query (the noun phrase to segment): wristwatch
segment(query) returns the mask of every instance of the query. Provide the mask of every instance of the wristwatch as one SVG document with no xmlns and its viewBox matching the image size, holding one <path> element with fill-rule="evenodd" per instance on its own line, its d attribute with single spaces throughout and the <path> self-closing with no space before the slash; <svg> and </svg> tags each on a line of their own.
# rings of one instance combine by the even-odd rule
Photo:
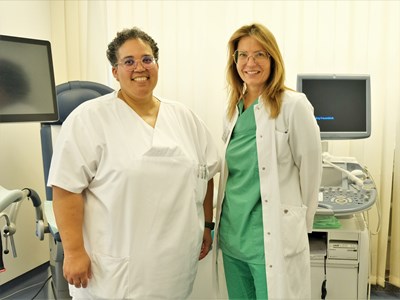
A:
<svg viewBox="0 0 400 300">
<path fill-rule="evenodd" d="M 215 226 L 215 223 L 213 222 L 205 222 L 205 228 L 209 228 L 209 229 L 213 230 Z"/>
</svg>

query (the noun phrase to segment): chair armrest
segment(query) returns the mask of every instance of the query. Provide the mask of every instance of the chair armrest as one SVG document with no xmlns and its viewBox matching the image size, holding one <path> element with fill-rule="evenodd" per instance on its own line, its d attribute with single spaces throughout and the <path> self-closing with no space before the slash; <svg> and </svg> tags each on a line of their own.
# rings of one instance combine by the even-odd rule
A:
<svg viewBox="0 0 400 300">
<path fill-rule="evenodd" d="M 44 201 L 44 212 L 49 226 L 49 230 L 51 234 L 56 241 L 61 242 L 61 238 L 58 231 L 53 210 L 53 202 L 48 200 L 46 201 Z"/>
</svg>

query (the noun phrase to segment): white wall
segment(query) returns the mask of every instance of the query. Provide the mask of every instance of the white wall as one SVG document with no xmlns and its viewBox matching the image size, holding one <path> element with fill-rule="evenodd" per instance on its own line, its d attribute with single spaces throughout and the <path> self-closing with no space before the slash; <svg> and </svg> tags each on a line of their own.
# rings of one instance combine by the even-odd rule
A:
<svg viewBox="0 0 400 300">
<path fill-rule="evenodd" d="M 39 128 L 39 124 L 33 123 L 15 124 L 7 123 L 0 123 L 0 185 L 8 189 L 21 189 L 27 187 L 34 189 L 40 196 L 43 202 L 45 200 L 43 171 L 42 164 Z M 17 231 L 14 237 L 17 253 L 17 258 L 13 258 L 12 254 L 3 255 L 4 261 L 7 271 L 0 274 L 0 285 L 49 260 L 49 251 L 48 240 L 40 241 L 35 235 L 35 212 L 31 201 L 24 201 L 17 217 L 16 224 Z M 0 34 L 50 40 L 51 35 L 50 12 L 50 6 L 49 1 L 0 1 Z M 0 219 L 0 230 L 5 224 L 4 219 Z"/>
</svg>

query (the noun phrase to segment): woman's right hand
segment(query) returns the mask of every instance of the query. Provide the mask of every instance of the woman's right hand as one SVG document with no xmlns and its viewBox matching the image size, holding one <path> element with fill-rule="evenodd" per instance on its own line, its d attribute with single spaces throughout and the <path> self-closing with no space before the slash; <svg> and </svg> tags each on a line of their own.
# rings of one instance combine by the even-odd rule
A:
<svg viewBox="0 0 400 300">
<path fill-rule="evenodd" d="M 86 288 L 92 275 L 91 270 L 91 260 L 85 249 L 82 230 L 83 226 L 84 212 L 84 202 L 83 195 L 79 193 L 74 193 L 53 185 L 53 208 L 57 225 L 62 241 L 64 253 L 64 261 L 63 270 L 64 276 L 68 283 L 78 288 L 82 287 Z"/>
<path fill-rule="evenodd" d="M 92 278 L 91 267 L 91 261 L 89 256 L 85 250 L 81 250 L 76 252 L 70 253 L 64 253 L 64 259 L 63 270 L 64 276 L 68 283 L 75 286 L 77 288 L 86 288 L 90 279 Z"/>
</svg>

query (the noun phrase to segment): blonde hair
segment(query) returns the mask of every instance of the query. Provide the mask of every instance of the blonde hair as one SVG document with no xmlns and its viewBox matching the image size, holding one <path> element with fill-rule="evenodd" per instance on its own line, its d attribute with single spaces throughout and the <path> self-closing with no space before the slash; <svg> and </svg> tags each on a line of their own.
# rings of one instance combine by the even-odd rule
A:
<svg viewBox="0 0 400 300">
<path fill-rule="evenodd" d="M 234 115 L 236 106 L 238 102 L 245 94 L 244 83 L 237 70 L 233 57 L 233 55 L 238 46 L 239 41 L 244 37 L 249 36 L 257 40 L 270 55 L 271 63 L 271 72 L 269 77 L 265 84 L 265 88 L 261 96 L 264 102 L 265 106 L 269 108 L 271 118 L 276 118 L 279 114 L 281 109 L 283 92 L 288 89 L 284 84 L 285 80 L 285 73 L 284 64 L 278 45 L 274 36 L 265 26 L 257 23 L 243 26 L 234 32 L 228 43 L 228 60 L 227 67 L 228 99 L 228 108 L 227 115 L 230 120 Z"/>
</svg>

